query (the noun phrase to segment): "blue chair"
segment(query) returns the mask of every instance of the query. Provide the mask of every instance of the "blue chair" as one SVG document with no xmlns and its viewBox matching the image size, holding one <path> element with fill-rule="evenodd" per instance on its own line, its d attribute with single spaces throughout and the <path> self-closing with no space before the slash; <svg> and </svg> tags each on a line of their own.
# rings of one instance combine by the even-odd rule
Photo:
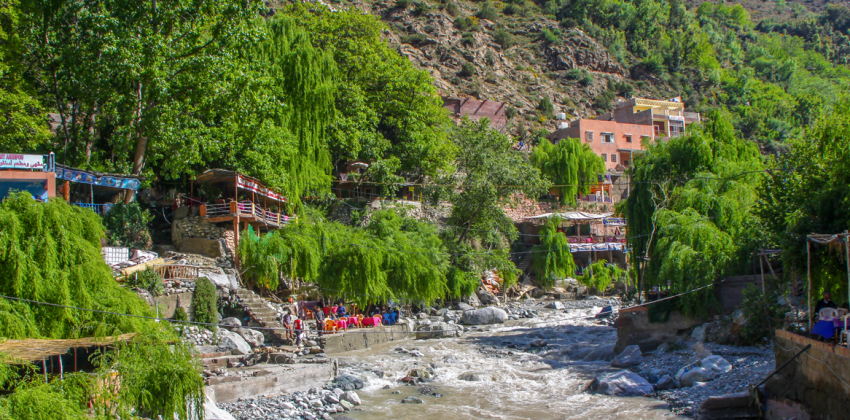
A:
<svg viewBox="0 0 850 420">
<path fill-rule="evenodd" d="M 391 315 L 387 313 L 386 313 L 382 315 L 383 323 L 385 325 L 392 325 L 391 320 Z"/>
</svg>

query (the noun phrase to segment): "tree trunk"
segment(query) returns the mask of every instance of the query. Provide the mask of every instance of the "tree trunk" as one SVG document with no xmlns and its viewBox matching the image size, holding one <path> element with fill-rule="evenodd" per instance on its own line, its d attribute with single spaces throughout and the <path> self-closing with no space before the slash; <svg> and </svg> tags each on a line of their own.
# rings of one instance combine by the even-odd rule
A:
<svg viewBox="0 0 850 420">
<path fill-rule="evenodd" d="M 92 108 L 88 114 L 88 138 L 85 145 L 85 167 L 87 168 L 90 163 L 91 159 L 92 151 L 96 133 L 95 126 L 96 119 L 95 118 L 95 114 L 97 107 L 96 103 Z"/>
</svg>

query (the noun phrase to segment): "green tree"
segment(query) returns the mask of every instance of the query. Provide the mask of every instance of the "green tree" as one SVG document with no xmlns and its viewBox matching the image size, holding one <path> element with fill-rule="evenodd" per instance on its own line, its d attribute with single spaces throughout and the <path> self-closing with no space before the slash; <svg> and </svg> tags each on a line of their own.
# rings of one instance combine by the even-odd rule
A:
<svg viewBox="0 0 850 420">
<path fill-rule="evenodd" d="M 458 152 L 454 171 L 440 180 L 442 187 L 436 190 L 433 198 L 446 200 L 453 203 L 449 224 L 460 228 L 447 230 L 445 242 L 451 253 L 464 255 L 453 257 L 453 265 L 465 271 L 478 272 L 489 269 L 497 269 L 508 284 L 516 280 L 517 270 L 513 262 L 508 259 L 508 244 L 518 236 L 512 221 L 504 212 L 503 206 L 523 195 L 534 197 L 546 191 L 547 182 L 541 178 L 539 170 L 531 165 L 522 155 L 512 150 L 512 142 L 509 137 L 490 128 L 488 120 L 471 121 L 465 118 L 453 133 Z"/>
<path fill-rule="evenodd" d="M 540 143 L 533 151 L 531 157 L 532 164 L 539 169 L 541 173 L 552 181 L 559 193 L 559 199 L 562 204 L 575 204 L 577 194 L 587 194 L 590 190 L 590 186 L 598 184 L 598 176 L 605 172 L 604 161 L 586 144 L 582 144 L 579 139 L 562 139 L 554 145 L 547 139 L 542 139 Z"/>
<path fill-rule="evenodd" d="M 561 279 L 575 275 L 576 268 L 569 245 L 568 241 L 564 233 L 557 230 L 561 223 L 560 218 L 549 218 L 540 231 L 540 243 L 532 248 L 532 259 L 536 274 L 537 284 L 546 287 L 551 287 L 557 279 Z"/>
<path fill-rule="evenodd" d="M 604 259 L 600 259 L 589 265 L 585 270 L 583 275 L 578 278 L 578 281 L 589 288 L 593 287 L 604 296 L 605 292 L 613 282 L 627 280 L 626 271 L 620 268 L 615 264 L 610 264 Z"/>
</svg>

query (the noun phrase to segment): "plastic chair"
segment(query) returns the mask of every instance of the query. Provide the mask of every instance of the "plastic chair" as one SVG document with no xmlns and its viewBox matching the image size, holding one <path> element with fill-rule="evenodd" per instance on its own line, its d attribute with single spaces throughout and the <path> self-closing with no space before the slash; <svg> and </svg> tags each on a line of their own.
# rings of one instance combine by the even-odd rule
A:
<svg viewBox="0 0 850 420">
<path fill-rule="evenodd" d="M 336 325 L 335 321 L 331 319 L 325 319 L 323 327 L 323 331 L 331 333 L 335 332 L 337 328 Z"/>
<path fill-rule="evenodd" d="M 847 347 L 850 348 L 850 331 L 848 331 L 848 324 L 850 324 L 850 314 L 844 316 L 843 321 L 844 319 L 844 329 L 841 333 L 841 339 L 843 339 Z"/>
<path fill-rule="evenodd" d="M 837 309 L 838 315 L 838 317 L 843 319 L 846 316 L 844 315 L 848 315 L 848 310 L 844 308 L 839 308 Z"/>
<path fill-rule="evenodd" d="M 818 313 L 818 319 L 821 320 L 829 320 L 833 318 L 837 318 L 839 317 L 838 312 L 836 309 L 832 308 L 822 308 Z"/>
</svg>

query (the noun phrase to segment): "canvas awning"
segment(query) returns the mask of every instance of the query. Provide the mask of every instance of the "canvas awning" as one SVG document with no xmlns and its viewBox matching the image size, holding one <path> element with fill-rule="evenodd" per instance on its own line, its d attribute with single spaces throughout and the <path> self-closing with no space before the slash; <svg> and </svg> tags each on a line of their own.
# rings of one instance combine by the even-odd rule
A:
<svg viewBox="0 0 850 420">
<path fill-rule="evenodd" d="M 59 164 L 56 164 L 56 178 L 66 180 L 72 182 L 92 185 L 96 186 L 116 189 L 137 191 L 141 185 L 141 176 L 126 175 L 103 173 L 92 171 L 88 171 Z"/>
<path fill-rule="evenodd" d="M 219 169 L 210 169 L 197 176 L 196 181 L 200 183 L 219 183 L 228 184 L 228 186 L 234 186 L 239 189 L 250 191 L 273 200 L 281 202 L 287 202 L 286 197 L 265 186 L 258 180 L 252 177 L 244 175 L 234 171 Z"/>
<path fill-rule="evenodd" d="M 845 233 L 835 234 L 813 234 L 807 235 L 807 269 L 808 291 L 808 297 L 807 301 L 809 314 L 809 332 L 812 328 L 813 311 L 812 302 L 812 289 L 811 266 L 811 243 L 815 243 L 825 245 L 835 244 L 840 247 L 840 243 L 844 243 L 845 257 L 847 268 L 848 290 L 848 303 L 850 303 L 850 233 L 845 231 Z"/>
<path fill-rule="evenodd" d="M 607 218 L 613 215 L 613 212 L 603 213 L 595 214 L 597 213 L 590 213 L 578 211 L 568 211 L 564 212 L 548 213 L 536 216 L 528 217 L 525 219 L 536 219 L 556 217 L 565 220 L 598 220 Z"/>
</svg>

